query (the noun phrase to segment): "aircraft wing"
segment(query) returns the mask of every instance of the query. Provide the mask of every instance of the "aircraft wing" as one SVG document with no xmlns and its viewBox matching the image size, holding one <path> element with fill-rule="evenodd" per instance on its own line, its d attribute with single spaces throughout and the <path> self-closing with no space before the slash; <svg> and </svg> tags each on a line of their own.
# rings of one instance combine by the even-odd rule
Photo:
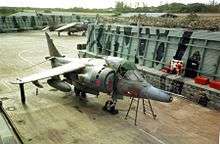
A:
<svg viewBox="0 0 220 144">
<path fill-rule="evenodd" d="M 18 78 L 16 82 L 11 82 L 14 84 L 20 84 L 25 83 L 32 82 L 43 79 L 59 75 L 70 72 L 75 71 L 81 69 L 85 67 L 85 64 L 83 63 L 75 63 L 71 62 L 71 63 L 66 64 L 62 66 L 57 67 L 47 70 L 34 74 L 31 75 L 26 77 L 20 78 Z"/>
<path fill-rule="evenodd" d="M 45 31 L 49 29 L 50 27 L 51 26 L 46 26 L 46 27 L 41 30 L 44 31 Z"/>
<path fill-rule="evenodd" d="M 75 22 L 72 23 L 70 23 L 63 26 L 55 30 L 56 31 L 62 31 L 69 28 L 74 26 L 78 24 Z"/>
</svg>

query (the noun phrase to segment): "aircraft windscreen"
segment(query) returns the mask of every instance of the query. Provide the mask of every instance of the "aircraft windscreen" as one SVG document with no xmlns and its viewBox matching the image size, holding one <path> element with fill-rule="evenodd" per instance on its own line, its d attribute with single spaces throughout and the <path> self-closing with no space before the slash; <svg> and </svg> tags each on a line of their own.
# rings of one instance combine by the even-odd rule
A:
<svg viewBox="0 0 220 144">
<path fill-rule="evenodd" d="M 121 69 L 122 68 L 128 71 L 129 70 L 136 70 L 137 68 L 135 64 L 135 63 L 127 61 L 126 61 L 121 65 Z"/>
</svg>

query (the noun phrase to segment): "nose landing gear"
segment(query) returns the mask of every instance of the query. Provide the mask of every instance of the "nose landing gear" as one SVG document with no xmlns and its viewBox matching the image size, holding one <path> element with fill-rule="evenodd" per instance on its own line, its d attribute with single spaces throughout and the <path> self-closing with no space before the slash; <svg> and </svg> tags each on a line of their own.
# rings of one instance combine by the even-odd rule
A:
<svg viewBox="0 0 220 144">
<path fill-rule="evenodd" d="M 117 114 L 118 114 L 118 110 L 115 108 L 116 104 L 116 101 L 111 100 L 107 100 L 103 108 L 103 110 L 108 112 L 114 115 Z"/>
</svg>

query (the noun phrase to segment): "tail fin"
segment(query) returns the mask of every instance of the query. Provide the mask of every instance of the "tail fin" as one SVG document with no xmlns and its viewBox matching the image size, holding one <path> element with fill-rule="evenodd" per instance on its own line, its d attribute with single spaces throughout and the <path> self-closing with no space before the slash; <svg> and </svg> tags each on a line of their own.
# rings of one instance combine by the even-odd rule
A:
<svg viewBox="0 0 220 144">
<path fill-rule="evenodd" d="M 50 56 L 53 57 L 51 56 L 58 57 L 62 57 L 62 56 L 57 49 L 54 44 L 52 39 L 50 37 L 48 33 L 46 31 L 45 33 L 46 37 L 49 51 Z"/>
</svg>

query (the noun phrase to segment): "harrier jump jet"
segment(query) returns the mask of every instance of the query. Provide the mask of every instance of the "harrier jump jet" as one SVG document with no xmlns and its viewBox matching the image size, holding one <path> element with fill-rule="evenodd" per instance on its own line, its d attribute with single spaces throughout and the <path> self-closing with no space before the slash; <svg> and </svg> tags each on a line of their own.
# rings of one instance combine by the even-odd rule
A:
<svg viewBox="0 0 220 144">
<path fill-rule="evenodd" d="M 23 78 L 18 78 L 16 82 L 13 82 L 20 85 L 21 99 L 22 103 L 25 103 L 25 99 L 24 84 L 31 82 L 36 86 L 40 88 L 44 88 L 39 82 L 39 80 L 46 79 L 48 84 L 52 87 L 64 92 L 69 92 L 74 90 L 76 96 L 81 97 L 85 97 L 87 93 L 97 95 L 101 92 L 106 93 L 110 95 L 110 100 L 108 100 L 103 108 L 109 112 L 114 114 L 118 112 L 115 108 L 117 100 L 123 98 L 123 96 L 142 98 L 146 99 L 150 99 L 162 102 L 171 102 L 172 98 L 169 94 L 159 89 L 154 87 L 146 81 L 137 69 L 134 63 L 124 60 L 120 58 L 113 57 L 95 58 L 69 58 L 62 56 L 55 46 L 52 40 L 46 32 L 45 32 L 49 50 L 50 57 L 45 58 L 51 61 L 52 68 Z"/>
<path fill-rule="evenodd" d="M 58 36 L 60 36 L 60 33 L 66 31 L 68 35 L 71 35 L 71 33 L 79 32 L 83 32 L 83 36 L 84 35 L 86 31 L 88 26 L 86 22 L 72 22 L 74 23 L 70 23 L 60 27 L 55 30 L 56 31 L 58 32 Z"/>
</svg>

